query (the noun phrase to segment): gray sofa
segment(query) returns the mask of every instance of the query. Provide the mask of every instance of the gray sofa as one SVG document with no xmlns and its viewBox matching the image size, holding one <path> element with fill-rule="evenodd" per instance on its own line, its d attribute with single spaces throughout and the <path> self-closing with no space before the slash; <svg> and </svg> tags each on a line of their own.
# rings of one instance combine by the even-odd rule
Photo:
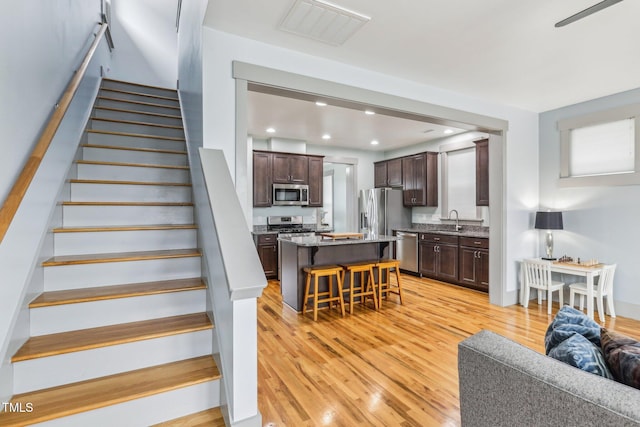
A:
<svg viewBox="0 0 640 427">
<path fill-rule="evenodd" d="M 458 358 L 461 419 L 463 426 L 475 427 L 518 426 L 595 426 L 640 426 L 640 390 L 585 372 L 532 350 L 490 331 L 484 330 L 459 343 Z"/>
</svg>

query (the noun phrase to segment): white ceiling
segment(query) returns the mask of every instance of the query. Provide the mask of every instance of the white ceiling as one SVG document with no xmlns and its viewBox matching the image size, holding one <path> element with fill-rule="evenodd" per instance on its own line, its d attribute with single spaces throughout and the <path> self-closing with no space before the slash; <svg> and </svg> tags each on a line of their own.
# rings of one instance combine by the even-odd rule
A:
<svg viewBox="0 0 640 427">
<path fill-rule="evenodd" d="M 640 38 L 640 26 L 635 21 L 640 15 L 640 0 L 626 0 L 563 28 L 554 28 L 555 23 L 596 3 L 601 0 L 526 1 L 502 0 L 397 0 L 331 0 L 335 4 L 371 17 L 370 21 L 342 45 L 334 46 L 279 30 L 278 26 L 296 0 L 211 0 L 205 25 L 227 32 L 407 79 L 500 103 L 540 112 L 635 88 L 640 87 L 640 59 L 637 42 Z M 311 143 L 374 150 L 388 150 L 443 137 L 444 126 L 382 115 L 366 116 L 360 111 L 336 106 L 318 107 L 312 102 L 250 91 L 249 104 L 249 133 L 258 138 L 276 137 L 303 140 Z M 331 140 L 321 140 L 322 133 L 331 133 Z M 266 134 L 266 127 L 276 128 L 276 134 Z M 374 138 L 380 142 L 377 146 L 369 145 Z"/>
<path fill-rule="evenodd" d="M 540 112 L 635 88 L 640 87 L 640 58 L 638 47 L 640 36 L 640 0 L 626 0 L 563 28 L 554 28 L 555 23 L 596 3 L 601 0 L 396 0 L 331 0 L 336 4 L 371 17 L 371 21 L 341 46 L 333 46 L 278 30 L 278 25 L 295 0 L 211 0 L 205 24 L 219 30 L 392 75 L 500 103 Z"/>
<path fill-rule="evenodd" d="M 466 130 L 424 122 L 380 114 L 370 115 L 365 114 L 365 108 L 354 109 L 331 105 L 317 106 L 314 101 L 296 99 L 251 91 L 248 98 L 248 132 L 255 138 L 281 138 L 303 140 L 311 144 L 347 147 L 357 149 L 377 151 L 394 149 L 464 132 Z M 323 140 L 322 135 L 326 133 L 332 137 L 328 140 Z M 275 133 L 266 133 L 268 127 L 275 128 Z M 371 145 L 372 140 L 378 141 L 379 145 Z M 445 130 L 453 131 L 446 135 Z"/>
</svg>

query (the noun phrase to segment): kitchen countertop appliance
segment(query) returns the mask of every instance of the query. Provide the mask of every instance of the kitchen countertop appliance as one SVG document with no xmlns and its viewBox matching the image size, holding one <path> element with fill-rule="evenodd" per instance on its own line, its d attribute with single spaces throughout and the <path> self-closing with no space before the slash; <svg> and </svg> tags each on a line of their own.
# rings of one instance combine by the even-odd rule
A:
<svg viewBox="0 0 640 427">
<path fill-rule="evenodd" d="M 278 234 L 278 238 L 283 237 L 291 237 L 295 236 L 304 237 L 310 237 L 315 236 L 315 231 L 312 229 L 303 225 L 303 216 L 269 216 L 267 219 L 267 231 L 276 231 Z M 278 241 L 278 278 L 280 281 L 281 273 L 281 245 Z"/>
</svg>

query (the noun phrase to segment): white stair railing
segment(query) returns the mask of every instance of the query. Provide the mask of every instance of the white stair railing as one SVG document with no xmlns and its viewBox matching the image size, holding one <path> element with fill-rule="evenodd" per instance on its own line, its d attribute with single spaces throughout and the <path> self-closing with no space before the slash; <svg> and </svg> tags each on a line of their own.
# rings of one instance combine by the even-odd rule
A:
<svg viewBox="0 0 640 427">
<path fill-rule="evenodd" d="M 212 309 L 218 346 L 223 388 L 221 398 L 224 415 L 230 425 L 261 426 L 261 416 L 258 410 L 257 398 L 257 299 L 266 285 L 266 279 L 238 198 L 223 152 L 219 150 L 199 148 L 199 154 L 202 173 L 198 174 L 191 162 L 192 174 L 196 179 L 202 176 L 203 182 L 193 182 L 199 230 L 199 242 L 203 255 L 203 273 L 208 283 L 209 305 Z"/>
</svg>

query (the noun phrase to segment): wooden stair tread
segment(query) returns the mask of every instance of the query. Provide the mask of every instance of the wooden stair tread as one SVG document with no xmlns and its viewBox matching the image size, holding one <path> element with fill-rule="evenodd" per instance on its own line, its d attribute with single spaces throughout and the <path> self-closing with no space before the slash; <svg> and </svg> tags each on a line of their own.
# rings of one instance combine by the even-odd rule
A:
<svg viewBox="0 0 640 427">
<path fill-rule="evenodd" d="M 180 120 L 183 118 L 179 115 L 165 114 L 161 113 L 157 113 L 145 111 L 139 111 L 121 108 L 110 107 L 106 106 L 94 106 L 95 110 L 100 110 L 111 111 L 121 113 L 128 113 L 140 115 L 151 116 L 170 119 L 176 119 Z"/>
<path fill-rule="evenodd" d="M 70 179 L 68 182 L 78 184 L 103 184 L 126 185 L 141 185 L 154 186 L 172 186 L 191 187 L 191 183 L 169 182 L 136 181 L 107 180 L 81 179 Z"/>
<path fill-rule="evenodd" d="M 174 154 L 182 155 L 186 155 L 187 153 L 186 151 L 176 150 L 156 149 L 150 148 L 128 147 L 114 146 L 104 145 L 86 144 L 82 144 L 82 147 L 90 148 L 111 149 L 115 150 L 136 151 L 155 153 Z"/>
<path fill-rule="evenodd" d="M 189 166 L 175 165 L 152 164 L 140 163 L 113 162 L 104 161 L 82 160 L 77 160 L 76 163 L 79 164 L 110 166 L 130 167 L 134 167 L 155 168 L 167 169 L 190 170 Z"/>
<path fill-rule="evenodd" d="M 88 232 L 103 232 L 126 231 L 140 231 L 163 230 L 186 229 L 197 229 L 196 224 L 159 224 L 157 225 L 141 225 L 119 226 L 99 226 L 77 227 L 59 227 L 52 230 L 55 233 L 65 233 Z"/>
<path fill-rule="evenodd" d="M 121 94 L 125 94 L 138 96 L 156 99 L 161 99 L 165 100 L 178 102 L 180 100 L 176 97 L 170 97 L 159 95 L 145 93 L 113 88 L 101 87 L 100 90 L 102 92 L 112 92 Z"/>
<path fill-rule="evenodd" d="M 157 89 L 167 91 L 173 93 L 177 95 L 177 91 L 176 89 L 157 86 L 139 83 L 137 83 L 121 80 L 110 78 L 105 77 L 104 76 L 103 81 L 107 81 L 111 82 L 124 84 L 146 88 Z"/>
<path fill-rule="evenodd" d="M 221 375 L 211 355 L 195 358 L 151 367 L 61 386 L 13 396 L 11 402 L 31 402 L 34 408 L 33 412 L 0 413 L 0 426 L 20 426 L 29 425 L 79 413 L 198 384 L 219 379 Z"/>
<path fill-rule="evenodd" d="M 193 203 L 187 202 L 98 202 L 100 201 L 92 202 L 83 202 L 65 201 L 61 203 L 64 206 L 193 206 Z"/>
<path fill-rule="evenodd" d="M 185 257 L 198 257 L 202 255 L 198 249 L 173 249 L 171 250 L 141 251 L 130 252 L 95 254 L 66 255 L 60 256 L 54 256 L 43 262 L 42 266 L 46 267 L 53 266 L 73 265 L 99 263 L 113 262 L 134 261 L 157 259 L 184 258 Z"/>
<path fill-rule="evenodd" d="M 36 308 L 88 302 L 142 296 L 187 291 L 204 289 L 207 288 L 201 278 L 190 278 L 188 279 L 181 279 L 107 286 L 88 288 L 46 292 L 41 294 L 29 304 L 29 308 Z"/>
<path fill-rule="evenodd" d="M 182 315 L 142 321 L 119 324 L 31 337 L 25 343 L 14 355 L 11 359 L 13 363 L 33 359 L 116 345 L 204 330 L 212 329 L 213 325 L 206 313 L 196 313 L 194 314 Z"/>
<path fill-rule="evenodd" d="M 222 413 L 220 408 L 214 408 L 189 415 L 172 420 L 157 424 L 151 427 L 226 427 Z"/>
<path fill-rule="evenodd" d="M 90 133 L 103 134 L 115 136 L 121 136 L 141 138 L 156 139 L 172 141 L 179 142 L 186 142 L 185 138 L 179 137 L 162 136 L 158 135 L 140 134 L 136 133 L 116 131 L 112 131 L 96 129 L 87 129 L 86 132 Z"/>
<path fill-rule="evenodd" d="M 115 123 L 119 123 L 135 125 L 155 127 L 182 130 L 183 128 L 182 126 L 153 123 L 120 119 L 105 118 L 97 117 L 91 117 L 91 120 L 98 121 L 110 122 Z"/>
</svg>

